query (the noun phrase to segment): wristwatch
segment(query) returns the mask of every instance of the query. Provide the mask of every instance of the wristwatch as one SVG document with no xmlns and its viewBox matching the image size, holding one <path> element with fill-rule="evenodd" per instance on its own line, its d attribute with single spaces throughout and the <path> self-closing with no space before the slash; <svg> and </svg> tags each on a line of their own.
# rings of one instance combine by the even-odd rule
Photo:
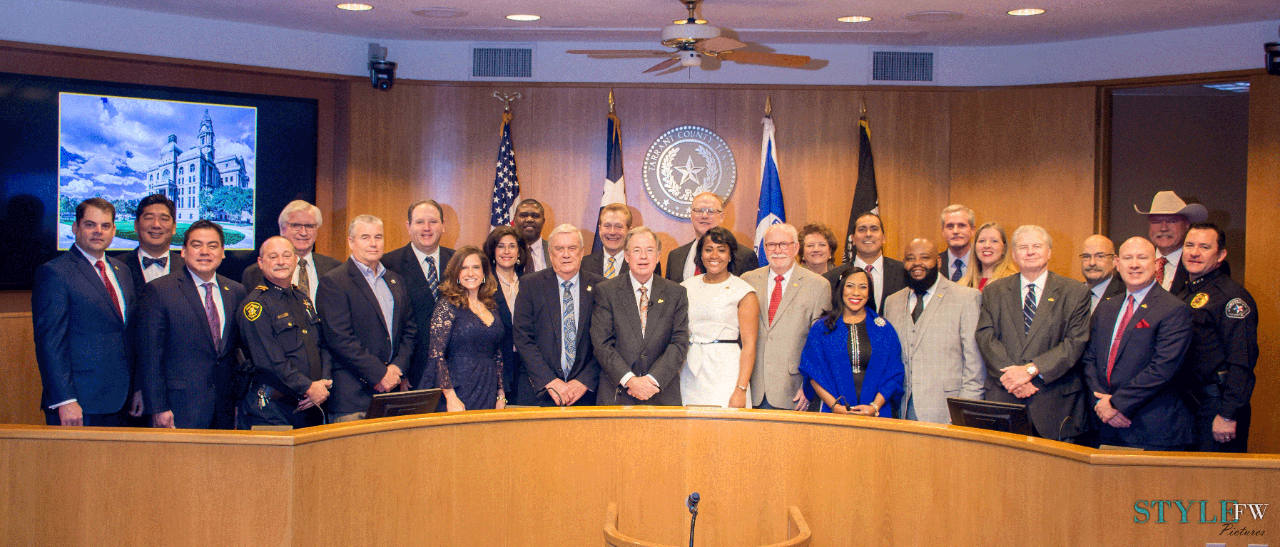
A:
<svg viewBox="0 0 1280 547">
<path fill-rule="evenodd" d="M 1038 368 L 1033 364 L 1027 365 L 1026 371 L 1030 376 L 1034 376 L 1038 375 Z"/>
</svg>

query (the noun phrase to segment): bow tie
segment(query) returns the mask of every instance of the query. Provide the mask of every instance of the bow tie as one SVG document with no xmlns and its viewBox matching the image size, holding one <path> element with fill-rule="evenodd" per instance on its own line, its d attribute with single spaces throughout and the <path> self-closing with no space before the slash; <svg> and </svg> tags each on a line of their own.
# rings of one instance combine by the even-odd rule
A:
<svg viewBox="0 0 1280 547">
<path fill-rule="evenodd" d="M 143 256 L 142 259 L 143 269 L 149 268 L 153 265 L 158 265 L 162 268 L 168 267 L 167 266 L 168 257 L 158 258 L 152 258 Z"/>
</svg>

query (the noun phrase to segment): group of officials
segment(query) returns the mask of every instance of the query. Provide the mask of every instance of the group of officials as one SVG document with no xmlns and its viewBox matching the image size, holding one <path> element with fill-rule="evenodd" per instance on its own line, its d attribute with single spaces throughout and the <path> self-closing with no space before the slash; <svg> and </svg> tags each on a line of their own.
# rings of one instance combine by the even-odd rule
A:
<svg viewBox="0 0 1280 547">
<path fill-rule="evenodd" d="M 161 194 L 144 197 L 135 212 L 139 248 L 111 257 L 104 255 L 115 235 L 115 209 L 105 199 L 89 198 L 76 207 L 73 248 L 37 269 L 32 298 L 37 358 L 44 386 L 41 404 L 48 424 L 118 426 L 146 419 L 155 427 L 220 428 L 284 425 L 296 427 L 361 419 L 376 392 L 444 387 L 450 410 L 462 408 L 459 396 L 471 381 L 443 365 L 449 351 L 434 333 L 441 317 L 469 307 L 486 326 L 504 322 L 503 351 L 496 353 L 488 400 L 465 408 L 501 408 L 506 405 L 681 405 L 680 374 L 690 345 L 688 299 L 681 281 L 703 273 L 695 244 L 724 221 L 724 202 L 705 192 L 690 205 L 695 241 L 670 251 L 663 276 L 660 239 L 619 203 L 602 208 L 597 227 L 603 250 L 586 256 L 580 230 L 565 224 L 543 239 L 544 210 L 535 199 L 519 203 L 513 225 L 481 249 L 441 247 L 445 219 L 440 204 L 428 199 L 409 206 L 406 223 L 410 244 L 385 253 L 383 220 L 362 214 L 349 225 L 346 262 L 314 252 L 323 213 L 305 201 L 291 202 L 279 215 L 280 236 L 266 239 L 239 283 L 218 274 L 225 240 L 222 226 L 202 219 L 186 228 L 180 252 L 170 250 L 176 230 L 173 202 Z M 1187 205 L 1172 192 L 1159 192 L 1148 212 L 1149 238 L 1130 238 L 1117 248 L 1101 234 L 1086 238 L 1080 255 L 1084 284 L 1047 270 L 1054 242 L 1039 226 L 1020 226 L 1002 246 L 1019 272 L 971 288 L 960 282 L 979 267 L 973 210 L 956 204 L 941 213 L 943 250 L 925 236 L 908 241 L 901 262 L 883 255 L 883 222 L 872 212 L 856 219 L 856 260 L 820 274 L 796 258 L 807 238 L 785 223 L 772 226 L 764 234 L 765 267 L 749 245 L 736 245 L 731 271 L 753 287 L 760 313 L 749 385 L 737 385 L 752 408 L 809 409 L 813 390 L 800 359 L 812 327 L 840 301 L 849 279 L 864 279 L 876 324 L 897 334 L 902 387 L 882 395 L 867 413 L 948 424 L 947 397 L 1024 403 L 1037 435 L 1060 440 L 1161 450 L 1246 451 L 1256 356 L 1256 308 L 1250 295 L 1230 277 L 1224 236 L 1198 204 Z M 516 274 L 505 280 L 500 248 L 514 239 L 519 245 Z M 821 408 L 847 413 L 856 408 L 834 404 Z"/>
</svg>

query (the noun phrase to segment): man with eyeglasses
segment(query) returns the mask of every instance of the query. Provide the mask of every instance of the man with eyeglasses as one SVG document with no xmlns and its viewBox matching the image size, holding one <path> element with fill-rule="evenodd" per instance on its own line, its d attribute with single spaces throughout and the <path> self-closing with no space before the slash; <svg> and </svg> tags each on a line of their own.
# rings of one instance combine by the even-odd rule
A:
<svg viewBox="0 0 1280 547">
<path fill-rule="evenodd" d="M 724 203 L 720 196 L 710 192 L 703 192 L 692 199 L 690 220 L 696 234 L 692 241 L 673 250 L 668 254 L 666 278 L 677 283 L 702 273 L 694 264 L 694 253 L 689 252 L 694 244 L 711 228 L 721 226 L 724 220 Z M 758 267 L 759 261 L 754 249 L 747 245 L 739 245 L 734 260 L 733 274 L 739 276 Z"/>
<path fill-rule="evenodd" d="M 297 256 L 297 265 L 292 282 L 314 302 L 320 277 L 342 264 L 336 259 L 314 252 L 314 246 L 319 230 L 323 225 L 322 214 L 318 207 L 303 200 L 296 200 L 285 206 L 278 219 L 280 235 L 293 243 Z M 247 267 L 242 275 L 241 283 L 247 287 L 255 287 L 263 284 L 264 279 L 259 265 L 255 263 Z"/>
<path fill-rule="evenodd" d="M 1120 278 L 1115 266 L 1115 250 L 1113 242 L 1103 235 L 1096 234 L 1087 238 L 1084 242 L 1080 253 L 1081 265 L 1081 273 L 1090 292 L 1090 308 L 1091 314 L 1097 308 L 1098 304 L 1126 291 L 1124 283 Z"/>
<path fill-rule="evenodd" d="M 796 256 L 799 250 L 798 235 L 795 227 L 788 224 L 774 224 L 767 229 L 763 241 L 769 264 L 742 276 L 754 289 L 760 307 L 755 365 L 750 384 L 753 408 L 806 410 L 809 403 L 802 388 L 802 376 L 799 370 L 800 357 L 811 325 L 832 305 L 832 289 L 827 280 L 803 267 L 796 267 Z"/>
</svg>

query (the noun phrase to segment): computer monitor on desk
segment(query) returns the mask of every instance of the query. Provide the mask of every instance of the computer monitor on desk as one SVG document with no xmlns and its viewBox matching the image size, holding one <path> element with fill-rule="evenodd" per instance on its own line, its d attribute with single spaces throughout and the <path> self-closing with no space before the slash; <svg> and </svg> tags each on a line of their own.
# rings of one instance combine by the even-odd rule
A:
<svg viewBox="0 0 1280 547">
<path fill-rule="evenodd" d="M 432 413 L 436 412 L 442 392 L 441 388 L 432 389 L 385 393 L 374 395 L 366 415 L 368 419 L 392 416 L 400 416 Z"/>
<path fill-rule="evenodd" d="M 954 398 L 946 398 L 952 422 L 955 425 L 1026 435 L 1034 435 L 1033 429 L 1029 419 L 1026 405 Z"/>
</svg>

